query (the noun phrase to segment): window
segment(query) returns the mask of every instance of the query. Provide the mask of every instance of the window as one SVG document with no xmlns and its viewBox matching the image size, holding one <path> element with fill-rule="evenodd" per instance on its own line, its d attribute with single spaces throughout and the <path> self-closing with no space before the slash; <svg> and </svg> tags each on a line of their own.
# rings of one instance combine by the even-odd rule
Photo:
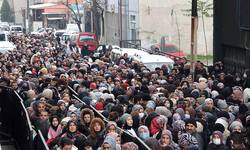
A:
<svg viewBox="0 0 250 150">
<path fill-rule="evenodd" d="M 79 39 L 79 42 L 95 42 L 95 37 L 91 35 L 81 35 Z"/>
<path fill-rule="evenodd" d="M 136 22 L 135 15 L 131 15 L 131 22 L 133 23 L 134 22 L 135 23 Z"/>
</svg>

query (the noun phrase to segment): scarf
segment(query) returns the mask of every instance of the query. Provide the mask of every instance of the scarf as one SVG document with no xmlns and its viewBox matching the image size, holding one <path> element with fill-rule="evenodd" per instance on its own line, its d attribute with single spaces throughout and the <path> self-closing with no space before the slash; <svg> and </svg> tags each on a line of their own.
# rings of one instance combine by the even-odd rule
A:
<svg viewBox="0 0 250 150">
<path fill-rule="evenodd" d="M 67 124 L 67 134 L 70 139 L 73 139 L 74 138 L 77 131 L 77 123 L 73 120 L 69 120 Z M 76 125 L 76 130 L 74 132 L 70 132 L 69 129 L 69 127 L 72 122 Z"/>
<path fill-rule="evenodd" d="M 58 116 L 54 115 L 50 118 L 50 123 L 53 130 L 56 131 L 57 131 L 59 125 L 59 121 Z M 56 118 L 58 122 L 58 125 L 56 126 L 52 125 L 54 124 L 52 123 L 54 118 Z"/>
</svg>

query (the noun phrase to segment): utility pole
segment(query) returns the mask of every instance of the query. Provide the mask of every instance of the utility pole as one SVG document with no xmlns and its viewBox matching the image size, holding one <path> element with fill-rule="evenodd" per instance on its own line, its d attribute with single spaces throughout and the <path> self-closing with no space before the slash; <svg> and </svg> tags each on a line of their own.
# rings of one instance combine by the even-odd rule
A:
<svg viewBox="0 0 250 150">
<path fill-rule="evenodd" d="M 26 34 L 30 33 L 29 32 L 29 0 L 26 0 L 26 5 L 27 3 L 26 10 Z"/>
<path fill-rule="evenodd" d="M 120 0 L 120 47 L 122 47 L 122 0 Z"/>
<path fill-rule="evenodd" d="M 97 48 L 99 45 L 98 31 L 97 20 L 97 4 L 96 0 L 93 0 L 93 12 L 94 16 L 93 14 L 94 19 L 93 17 L 94 25 L 94 33 L 96 36 L 98 42 L 97 43 Z"/>
<path fill-rule="evenodd" d="M 196 63 L 197 59 L 197 35 L 198 23 L 197 6 L 197 0 L 192 0 L 192 8 L 191 25 L 191 52 L 190 65 L 191 73 L 194 73 L 194 68 L 195 70 L 194 64 L 194 60 Z"/>
</svg>

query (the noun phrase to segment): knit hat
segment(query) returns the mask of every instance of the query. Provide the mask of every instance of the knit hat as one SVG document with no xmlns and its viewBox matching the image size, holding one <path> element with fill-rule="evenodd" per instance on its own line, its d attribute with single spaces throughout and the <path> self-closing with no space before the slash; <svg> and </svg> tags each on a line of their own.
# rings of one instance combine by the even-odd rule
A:
<svg viewBox="0 0 250 150">
<path fill-rule="evenodd" d="M 242 131 L 243 127 L 243 126 L 239 121 L 235 121 L 230 125 L 229 130 L 232 131 L 235 126 L 240 126 Z"/>
<path fill-rule="evenodd" d="M 95 105 L 95 109 L 98 110 L 103 110 L 103 103 L 99 102 Z"/>
<path fill-rule="evenodd" d="M 201 97 L 196 99 L 200 105 L 204 104 L 205 102 L 204 98 Z"/>
<path fill-rule="evenodd" d="M 184 133 L 180 135 L 179 138 L 179 145 L 182 149 L 183 148 L 190 146 L 197 146 L 198 148 L 198 143 L 197 139 L 193 136 L 187 133 Z"/>
<path fill-rule="evenodd" d="M 126 123 L 126 119 L 129 117 L 131 117 L 131 115 L 127 113 L 123 114 L 120 118 L 120 119 L 124 125 Z"/>
<path fill-rule="evenodd" d="M 193 124 L 197 129 L 197 124 L 194 118 L 188 118 L 190 119 L 186 119 L 185 122 L 185 126 L 190 123 L 191 124 Z"/>
<path fill-rule="evenodd" d="M 203 105 L 201 109 L 203 112 L 208 112 L 212 113 L 212 109 L 208 106 L 207 105 Z"/>
<path fill-rule="evenodd" d="M 182 120 L 183 118 L 184 120 L 184 115 L 185 113 L 183 109 L 182 108 L 178 108 L 177 110 L 176 108 L 176 113 L 177 111 L 180 115 Z"/>
<path fill-rule="evenodd" d="M 116 150 L 116 137 L 112 135 L 108 135 L 110 136 L 107 136 L 104 140 L 103 144 L 107 144 L 105 143 L 109 144 L 109 145 L 111 148 L 111 150 Z"/>
<path fill-rule="evenodd" d="M 223 133 L 225 130 L 224 126 L 223 125 L 219 123 L 215 123 L 213 127 L 213 131 L 219 131 Z"/>
<path fill-rule="evenodd" d="M 220 139 L 220 142 L 223 143 L 224 137 L 223 138 L 223 133 L 219 131 L 214 131 L 212 137 L 213 138 L 215 134 L 219 135 Z"/>
</svg>

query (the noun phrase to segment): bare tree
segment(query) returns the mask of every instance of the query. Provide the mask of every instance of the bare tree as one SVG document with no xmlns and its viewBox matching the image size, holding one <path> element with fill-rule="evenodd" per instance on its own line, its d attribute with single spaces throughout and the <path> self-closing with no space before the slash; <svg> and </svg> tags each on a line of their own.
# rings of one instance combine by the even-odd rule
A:
<svg viewBox="0 0 250 150">
<path fill-rule="evenodd" d="M 79 10 L 83 8 L 80 8 L 79 1 L 81 0 L 74 0 L 75 3 L 74 4 L 76 5 L 77 11 L 73 10 L 71 5 L 72 4 L 68 2 L 71 0 L 61 0 L 58 2 L 66 6 L 71 12 L 72 13 L 73 13 L 72 19 L 74 20 L 78 27 L 80 32 L 82 32 L 81 25 L 82 23 L 81 18 L 83 17 L 83 13 L 82 15 Z"/>
</svg>

